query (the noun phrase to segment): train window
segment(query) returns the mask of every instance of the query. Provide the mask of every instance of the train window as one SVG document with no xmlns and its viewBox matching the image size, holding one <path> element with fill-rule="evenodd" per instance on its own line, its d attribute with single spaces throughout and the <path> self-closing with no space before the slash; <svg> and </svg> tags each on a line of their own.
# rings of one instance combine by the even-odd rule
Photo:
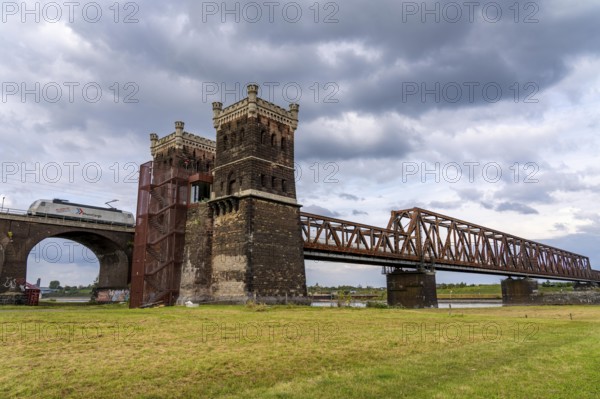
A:
<svg viewBox="0 0 600 399">
<path fill-rule="evenodd" d="M 46 203 L 45 202 L 41 202 L 40 205 L 41 206 L 46 206 Z"/>
</svg>

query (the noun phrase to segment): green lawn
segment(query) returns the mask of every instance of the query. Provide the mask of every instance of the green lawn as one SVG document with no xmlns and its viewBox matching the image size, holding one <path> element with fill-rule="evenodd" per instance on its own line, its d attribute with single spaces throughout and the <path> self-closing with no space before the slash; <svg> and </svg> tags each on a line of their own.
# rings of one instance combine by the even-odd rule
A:
<svg viewBox="0 0 600 399">
<path fill-rule="evenodd" d="M 501 295 L 501 289 L 500 284 L 490 284 L 488 285 L 481 285 L 460 287 L 446 288 L 437 288 L 437 293 L 440 294 L 496 294 Z"/>
<path fill-rule="evenodd" d="M 130 310 L 120 305 L 102 306 L 0 307 L 0 355 L 3 363 L 0 378 L 0 398 L 53 398 L 333 398 L 600 398 L 600 306 L 480 308 L 476 309 L 426 310 L 283 307 L 206 306 L 196 308 L 178 307 Z"/>
</svg>

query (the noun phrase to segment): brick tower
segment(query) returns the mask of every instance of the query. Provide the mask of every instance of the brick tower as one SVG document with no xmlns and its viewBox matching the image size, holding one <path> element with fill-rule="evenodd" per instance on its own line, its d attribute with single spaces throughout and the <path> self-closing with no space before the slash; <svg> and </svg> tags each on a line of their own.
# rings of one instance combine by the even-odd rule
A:
<svg viewBox="0 0 600 399">
<path fill-rule="evenodd" d="M 294 135 L 298 121 L 299 104 L 290 104 L 289 111 L 257 97 L 258 85 L 248 85 L 248 97 L 226 108 L 219 102 L 213 103 L 213 120 L 216 131 L 216 160 L 213 172 L 214 183 L 210 206 L 213 218 L 212 257 L 212 298 L 219 300 L 241 300 L 255 297 L 263 301 L 307 296 L 299 211 L 300 206 L 296 200 L 294 172 Z"/>
</svg>

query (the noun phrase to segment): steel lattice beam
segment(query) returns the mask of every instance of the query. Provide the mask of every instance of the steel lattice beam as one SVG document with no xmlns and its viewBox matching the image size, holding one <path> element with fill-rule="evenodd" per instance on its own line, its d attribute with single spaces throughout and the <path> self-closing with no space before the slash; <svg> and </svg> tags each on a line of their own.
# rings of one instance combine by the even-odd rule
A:
<svg viewBox="0 0 600 399">
<path fill-rule="evenodd" d="M 600 281 L 600 272 L 591 268 L 588 257 L 504 233 L 471 223 L 418 208 L 393 211 L 387 229 L 301 212 L 301 223 L 306 257 L 359 262 L 386 265 L 397 261 L 397 267 L 411 265 L 416 267 L 432 265 L 441 270 L 459 270 L 509 275 L 531 276 L 583 281 Z"/>
</svg>

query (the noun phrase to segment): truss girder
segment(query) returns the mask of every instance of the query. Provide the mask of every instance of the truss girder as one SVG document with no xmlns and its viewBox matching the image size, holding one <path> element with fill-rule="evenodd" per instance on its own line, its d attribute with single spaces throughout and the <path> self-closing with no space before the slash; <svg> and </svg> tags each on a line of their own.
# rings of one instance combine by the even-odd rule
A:
<svg viewBox="0 0 600 399">
<path fill-rule="evenodd" d="M 498 231 L 419 208 L 393 211 L 387 229 L 301 212 L 300 218 L 305 249 L 331 253 L 350 254 L 378 258 L 389 258 L 417 263 L 456 266 L 493 271 L 499 274 L 532 275 L 600 281 L 600 271 L 592 270 L 588 257 Z"/>
</svg>

